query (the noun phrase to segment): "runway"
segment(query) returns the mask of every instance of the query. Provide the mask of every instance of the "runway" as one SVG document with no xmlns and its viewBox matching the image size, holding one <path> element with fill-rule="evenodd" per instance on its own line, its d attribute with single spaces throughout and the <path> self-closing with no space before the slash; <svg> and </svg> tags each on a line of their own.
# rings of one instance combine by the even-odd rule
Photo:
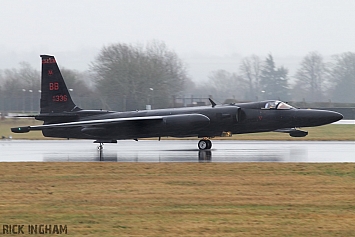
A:
<svg viewBox="0 0 355 237">
<path fill-rule="evenodd" d="M 211 150 L 200 151 L 197 147 L 197 140 L 183 140 L 145 141 L 118 141 L 118 144 L 104 144 L 104 151 L 97 150 L 97 144 L 84 140 L 30 140 L 0 140 L 0 162 L 91 162 L 100 161 L 123 162 L 313 162 L 355 162 L 355 142 L 321 141 L 251 141 L 213 140 L 213 146 Z"/>
</svg>

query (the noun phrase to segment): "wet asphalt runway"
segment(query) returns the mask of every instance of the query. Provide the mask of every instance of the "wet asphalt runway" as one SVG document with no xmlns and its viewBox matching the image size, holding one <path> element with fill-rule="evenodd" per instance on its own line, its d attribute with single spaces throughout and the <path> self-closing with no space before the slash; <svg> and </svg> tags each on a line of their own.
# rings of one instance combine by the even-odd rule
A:
<svg viewBox="0 0 355 237">
<path fill-rule="evenodd" d="M 93 144 L 92 141 L 80 140 L 69 140 L 51 141 L 39 140 L 35 141 L 19 140 L 0 140 L 0 162 L 28 162 L 32 161 L 39 162 L 85 162 L 100 161 L 123 162 L 355 162 L 355 142 L 345 142 L 329 141 L 325 142 L 317 141 L 313 142 L 305 141 L 232 141 L 212 140 L 213 146 L 211 150 L 200 151 L 197 147 L 197 140 L 155 141 L 120 141 L 116 144 L 105 144 L 103 151 L 97 150 L 97 144 Z"/>
</svg>

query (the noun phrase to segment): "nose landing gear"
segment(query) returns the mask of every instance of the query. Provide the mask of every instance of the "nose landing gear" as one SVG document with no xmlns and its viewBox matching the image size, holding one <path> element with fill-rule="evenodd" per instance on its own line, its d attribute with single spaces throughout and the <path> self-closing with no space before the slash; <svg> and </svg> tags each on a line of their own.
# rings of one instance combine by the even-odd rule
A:
<svg viewBox="0 0 355 237">
<path fill-rule="evenodd" d="M 198 148 L 201 150 L 211 149 L 212 145 L 212 142 L 208 139 L 203 139 L 199 141 L 198 144 Z"/>
</svg>

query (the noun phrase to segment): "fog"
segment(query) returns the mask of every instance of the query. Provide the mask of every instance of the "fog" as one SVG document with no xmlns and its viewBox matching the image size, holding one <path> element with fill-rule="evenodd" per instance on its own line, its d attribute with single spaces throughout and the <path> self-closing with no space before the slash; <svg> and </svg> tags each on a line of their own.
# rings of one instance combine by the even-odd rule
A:
<svg viewBox="0 0 355 237">
<path fill-rule="evenodd" d="M 61 66 L 78 70 L 86 70 L 102 47 L 118 42 L 140 44 L 153 40 L 163 41 L 170 49 L 174 50 L 187 65 L 191 78 L 196 81 L 206 80 L 210 71 L 221 69 L 237 72 L 241 58 L 255 54 L 264 58 L 270 53 L 274 56 L 276 63 L 290 69 L 291 76 L 302 59 L 309 51 L 318 51 L 326 57 L 332 55 L 355 50 L 354 16 L 355 2 L 346 0 L 331 1 L 327 0 L 302 0 L 294 1 L 272 0 L 267 1 L 255 0 L 246 1 L 242 0 L 220 1 L 214 0 L 105 0 L 101 1 L 91 0 L 68 0 L 54 1 L 35 0 L 29 1 L 13 0 L 0 2 L 0 20 L 0 69 L 18 67 L 19 62 L 26 61 L 36 68 L 40 68 L 40 54 L 54 54 Z"/>
</svg>

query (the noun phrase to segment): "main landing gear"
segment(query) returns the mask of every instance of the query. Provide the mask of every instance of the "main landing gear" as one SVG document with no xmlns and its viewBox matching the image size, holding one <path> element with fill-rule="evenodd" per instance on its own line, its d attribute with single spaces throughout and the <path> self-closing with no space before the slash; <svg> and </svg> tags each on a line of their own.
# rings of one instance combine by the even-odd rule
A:
<svg viewBox="0 0 355 237">
<path fill-rule="evenodd" d="M 201 150 L 211 149 L 212 145 L 212 142 L 208 139 L 203 139 L 199 141 L 198 144 L 198 148 Z"/>
<path fill-rule="evenodd" d="M 96 148 L 100 151 L 104 149 L 103 148 L 104 143 L 100 143 L 98 147 Z"/>
</svg>

